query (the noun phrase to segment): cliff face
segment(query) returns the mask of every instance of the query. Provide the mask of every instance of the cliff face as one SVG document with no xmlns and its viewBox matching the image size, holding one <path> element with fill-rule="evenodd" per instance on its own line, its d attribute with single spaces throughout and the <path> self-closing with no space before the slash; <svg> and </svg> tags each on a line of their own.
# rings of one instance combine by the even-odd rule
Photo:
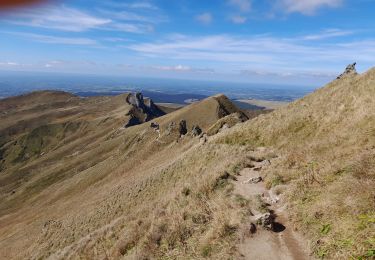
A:
<svg viewBox="0 0 375 260">
<path fill-rule="evenodd" d="M 128 127 L 143 123 L 151 120 L 158 117 L 165 115 L 165 113 L 155 105 L 151 99 L 144 99 L 142 93 L 130 93 L 126 98 L 126 102 L 130 105 L 132 106 L 127 115 L 130 117 L 129 122 L 125 123 L 125 127 Z"/>
</svg>

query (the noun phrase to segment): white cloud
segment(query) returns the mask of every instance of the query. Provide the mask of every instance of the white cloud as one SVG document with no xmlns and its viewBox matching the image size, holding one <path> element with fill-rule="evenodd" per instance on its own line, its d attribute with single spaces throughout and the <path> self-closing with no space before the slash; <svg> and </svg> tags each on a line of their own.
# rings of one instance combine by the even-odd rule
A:
<svg viewBox="0 0 375 260">
<path fill-rule="evenodd" d="M 66 31 L 79 32 L 107 25 L 113 22 L 109 19 L 105 19 L 93 16 L 79 10 L 62 6 L 58 7 L 49 7 L 30 10 L 26 10 L 21 13 L 14 14 L 8 22 L 15 24 L 23 25 L 27 26 L 38 27 L 61 30 Z"/>
<path fill-rule="evenodd" d="M 127 5 L 132 8 L 139 9 L 144 9 L 159 10 L 157 9 L 159 8 L 154 5 L 148 2 L 137 2 Z"/>
<path fill-rule="evenodd" d="M 227 2 L 231 5 L 236 7 L 237 8 L 242 12 L 249 12 L 251 9 L 251 1 L 249 0 L 230 0 Z"/>
<path fill-rule="evenodd" d="M 50 68 L 62 65 L 66 62 L 58 60 L 53 60 L 51 61 L 50 61 L 46 63 L 45 63 L 44 67 L 49 68 Z"/>
<path fill-rule="evenodd" d="M 262 76 L 266 77 L 270 76 L 283 77 L 308 77 L 325 78 L 329 78 L 327 79 L 333 78 L 337 76 L 337 73 L 315 72 L 317 71 L 304 71 L 288 72 L 282 71 L 282 67 L 278 70 L 273 71 L 263 70 L 241 70 L 240 73 L 241 75 L 254 76 Z"/>
<path fill-rule="evenodd" d="M 231 17 L 230 16 L 231 21 L 236 24 L 242 24 L 246 23 L 247 19 L 246 17 L 239 15 L 235 15 Z"/>
<path fill-rule="evenodd" d="M 301 13 L 307 15 L 312 15 L 320 8 L 325 7 L 329 7 L 333 8 L 341 6 L 343 2 L 343 0 L 279 0 L 279 4 L 281 4 L 281 8 L 282 8 L 288 13 L 292 13 L 296 12 Z"/>
<path fill-rule="evenodd" d="M 141 33 L 152 32 L 154 29 L 155 28 L 151 25 L 140 24 L 122 23 L 114 23 L 112 24 L 103 30 L 110 30 L 126 32 L 133 33 Z"/>
<path fill-rule="evenodd" d="M 353 31 L 342 30 L 338 29 L 328 29 L 316 34 L 307 35 L 302 38 L 305 40 L 320 40 L 330 38 L 340 37 L 350 35 L 354 33 Z"/>
<path fill-rule="evenodd" d="M 213 73 L 214 71 L 213 69 L 205 68 L 194 68 L 190 66 L 182 65 L 176 65 L 174 66 L 157 66 L 145 67 L 146 69 L 149 68 L 156 70 L 164 71 L 183 72 L 190 72 L 207 73 Z"/>
<path fill-rule="evenodd" d="M 22 64 L 18 64 L 20 63 L 9 61 L 5 61 L 7 62 L 0 62 L 0 66 L 7 66 L 5 67 L 9 66 L 10 67 L 19 66 Z"/>
<path fill-rule="evenodd" d="M 203 24 L 209 24 L 213 21 L 213 17 L 211 13 L 206 12 L 201 14 L 195 17 L 197 21 L 201 22 Z"/>
<path fill-rule="evenodd" d="M 152 68 L 159 70 L 170 71 L 191 71 L 191 67 L 189 66 L 179 65 L 175 65 L 177 66 L 153 66 Z"/>
<path fill-rule="evenodd" d="M 168 18 L 162 15 L 157 12 L 147 13 L 143 13 L 141 14 L 133 12 L 130 12 L 126 10 L 113 10 L 99 9 L 99 12 L 104 15 L 114 20 L 127 21 L 155 24 L 164 22 L 168 21 Z"/>
<path fill-rule="evenodd" d="M 105 6 L 109 6 L 123 8 L 139 9 L 148 10 L 159 10 L 159 8 L 155 5 L 149 2 L 140 2 L 126 3 L 122 3 L 115 1 L 105 0 L 107 1 L 104 1 L 100 4 L 104 4 Z"/>
<path fill-rule="evenodd" d="M 5 21 L 9 23 L 18 25 L 51 29 L 72 32 L 81 32 L 93 29 L 119 31 L 131 33 L 145 33 L 153 31 L 153 27 L 146 23 L 151 23 L 152 19 L 130 12 L 123 11 L 115 12 L 101 10 L 102 15 L 112 18 L 104 18 L 86 13 L 79 10 L 62 6 L 53 7 L 49 6 L 50 7 L 38 8 L 29 10 L 9 16 Z M 133 21 L 125 23 L 121 21 Z"/>
<path fill-rule="evenodd" d="M 174 39 L 170 37 L 164 41 L 130 45 L 129 44 L 128 48 L 138 53 L 150 58 L 160 58 L 172 60 L 187 61 L 198 61 L 205 64 L 219 64 L 223 67 L 229 67 L 238 69 L 250 65 L 254 67 L 263 68 L 270 70 L 275 70 L 281 68 L 293 70 L 299 70 L 306 67 L 306 63 L 311 68 L 320 71 L 332 71 L 332 68 L 338 68 L 340 71 L 342 67 L 351 62 L 356 61 L 364 66 L 373 66 L 373 60 L 375 60 L 375 40 L 359 41 L 348 41 L 345 43 L 328 43 L 323 41 L 315 40 L 313 44 L 308 40 L 311 36 L 288 38 L 265 36 L 246 36 L 238 37 L 227 35 L 212 35 L 203 37 L 183 37 L 179 36 Z"/>
<path fill-rule="evenodd" d="M 5 33 L 23 37 L 38 42 L 54 44 L 73 45 L 89 45 L 94 46 L 98 44 L 97 41 L 87 38 L 77 38 L 59 37 L 46 35 L 31 33 L 21 33 L 5 32 Z"/>
</svg>

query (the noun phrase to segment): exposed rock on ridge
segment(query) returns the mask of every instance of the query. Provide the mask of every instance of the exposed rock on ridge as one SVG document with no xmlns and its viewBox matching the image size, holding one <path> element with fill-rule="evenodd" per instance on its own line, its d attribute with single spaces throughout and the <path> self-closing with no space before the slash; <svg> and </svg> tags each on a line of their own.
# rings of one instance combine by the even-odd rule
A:
<svg viewBox="0 0 375 260">
<path fill-rule="evenodd" d="M 139 93 L 130 93 L 126 98 L 126 102 L 132 106 L 132 107 L 127 114 L 130 118 L 128 122 L 125 125 L 125 127 L 128 127 L 143 123 L 151 120 L 158 117 L 165 115 L 165 113 L 155 105 L 151 99 L 144 99 L 142 93 L 137 92 Z"/>
<path fill-rule="evenodd" d="M 349 64 L 346 68 L 344 72 L 337 77 L 337 79 L 340 79 L 344 77 L 344 76 L 351 75 L 356 75 L 358 74 L 355 67 L 356 66 L 356 62 L 352 63 L 354 64 Z"/>
</svg>

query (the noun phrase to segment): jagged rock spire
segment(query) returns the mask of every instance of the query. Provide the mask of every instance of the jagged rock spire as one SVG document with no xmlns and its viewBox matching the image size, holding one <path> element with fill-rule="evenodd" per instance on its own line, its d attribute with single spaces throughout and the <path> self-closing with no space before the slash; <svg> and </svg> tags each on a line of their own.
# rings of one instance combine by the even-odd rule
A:
<svg viewBox="0 0 375 260">
<path fill-rule="evenodd" d="M 352 63 L 354 64 L 349 64 L 346 68 L 344 72 L 337 77 L 337 79 L 341 79 L 343 77 L 347 75 L 356 75 L 357 73 L 355 66 L 356 66 L 356 62 Z"/>
</svg>

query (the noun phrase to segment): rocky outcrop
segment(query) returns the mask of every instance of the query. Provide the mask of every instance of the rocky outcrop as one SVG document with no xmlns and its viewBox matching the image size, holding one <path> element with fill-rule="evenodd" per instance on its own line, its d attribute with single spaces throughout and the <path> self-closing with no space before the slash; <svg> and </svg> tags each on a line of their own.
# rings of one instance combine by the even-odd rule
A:
<svg viewBox="0 0 375 260">
<path fill-rule="evenodd" d="M 133 126 L 138 125 L 142 123 L 139 118 L 131 114 L 128 114 L 129 118 L 127 122 L 125 123 L 124 127 L 127 128 Z"/>
<path fill-rule="evenodd" d="M 140 124 L 151 120 L 158 117 L 165 115 L 165 113 L 155 105 L 151 99 L 144 99 L 142 93 L 130 93 L 126 98 L 126 102 L 133 107 L 128 111 L 127 115 L 130 119 L 128 121 L 125 125 L 125 128 L 128 127 Z"/>
<path fill-rule="evenodd" d="M 352 63 L 354 64 L 349 64 L 346 68 L 344 72 L 337 77 L 337 79 L 340 79 L 348 75 L 356 75 L 358 74 L 355 67 L 356 66 L 356 62 Z"/>
<path fill-rule="evenodd" d="M 174 122 L 173 121 L 168 124 L 166 128 L 165 133 L 166 136 L 173 135 L 178 135 L 178 137 L 181 137 L 187 134 L 188 132 L 187 128 L 187 124 L 186 120 L 181 120 L 178 125 Z"/>
<path fill-rule="evenodd" d="M 179 133 L 181 136 L 186 135 L 188 131 L 187 130 L 187 125 L 186 120 L 181 120 L 179 124 Z"/>
<path fill-rule="evenodd" d="M 200 136 L 202 134 L 202 130 L 199 126 L 195 126 L 195 124 L 192 128 L 191 135 L 194 137 Z"/>
<path fill-rule="evenodd" d="M 220 119 L 213 125 L 208 129 L 207 134 L 209 137 L 218 133 L 222 130 L 228 128 L 230 128 L 239 123 L 244 122 L 248 120 L 248 118 L 244 113 L 240 112 L 236 112 L 226 116 Z"/>
</svg>

